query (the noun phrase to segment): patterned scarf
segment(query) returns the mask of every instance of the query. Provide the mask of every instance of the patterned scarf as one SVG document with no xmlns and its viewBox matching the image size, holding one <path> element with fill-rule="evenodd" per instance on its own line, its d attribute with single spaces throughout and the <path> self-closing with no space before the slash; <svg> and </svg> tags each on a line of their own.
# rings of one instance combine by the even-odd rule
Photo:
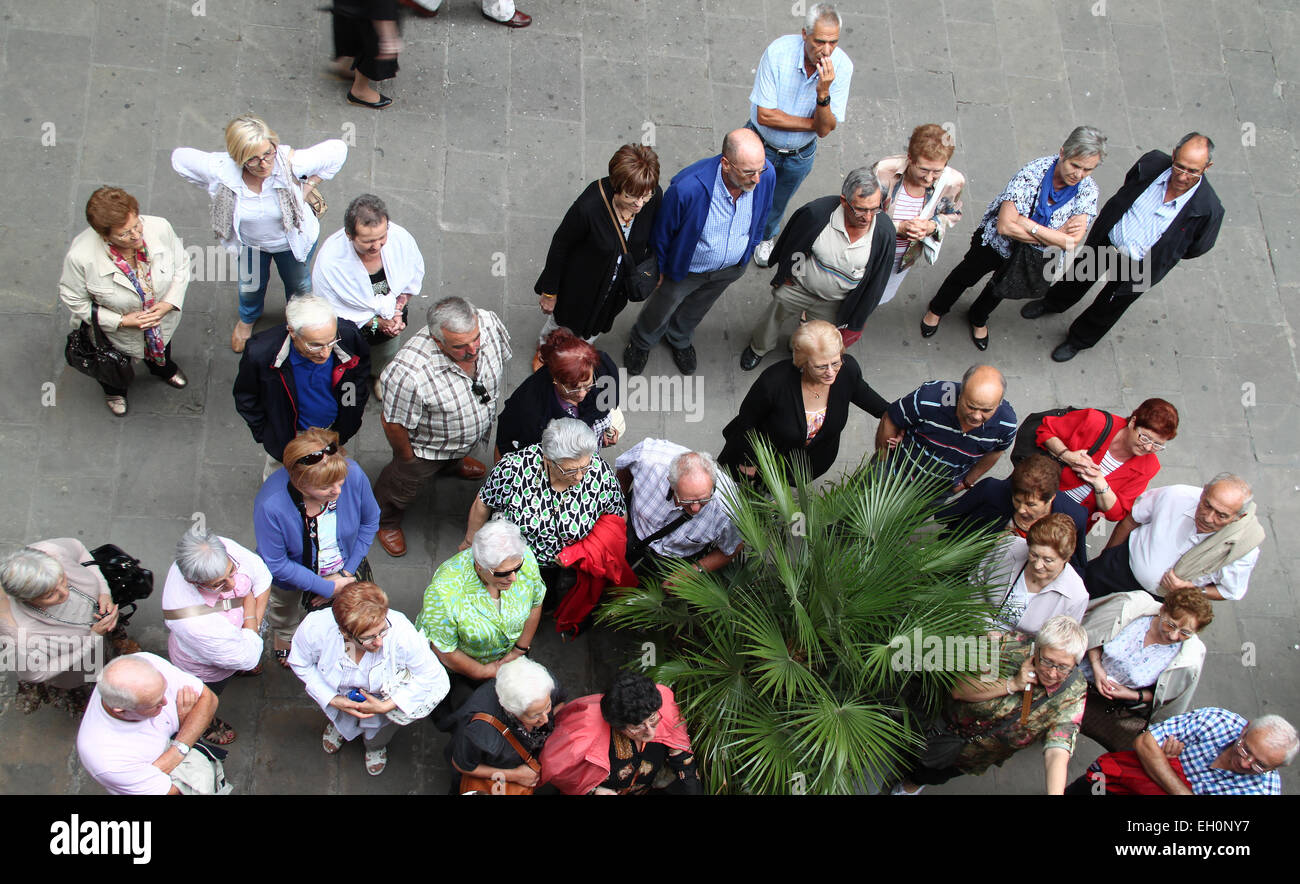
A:
<svg viewBox="0 0 1300 884">
<path fill-rule="evenodd" d="M 138 276 L 117 248 L 110 244 L 106 244 L 110 258 L 118 269 L 123 273 L 132 284 L 140 298 L 144 309 L 149 311 L 155 303 L 151 279 L 148 270 L 149 258 L 146 245 L 142 244 L 136 251 L 136 259 L 144 272 L 142 276 Z M 159 325 L 143 330 L 145 358 L 160 367 L 166 364 L 165 346 Z"/>
<path fill-rule="evenodd" d="M 236 192 L 228 186 L 220 185 L 211 203 L 211 222 L 213 231 L 219 241 L 223 241 L 234 238 L 233 220 L 235 207 L 238 198 Z M 289 189 L 282 187 L 275 187 L 281 211 L 283 228 L 287 235 L 293 230 L 302 230 L 302 215 L 297 201 Z M 273 177 L 266 179 L 266 184 L 273 184 Z"/>
</svg>

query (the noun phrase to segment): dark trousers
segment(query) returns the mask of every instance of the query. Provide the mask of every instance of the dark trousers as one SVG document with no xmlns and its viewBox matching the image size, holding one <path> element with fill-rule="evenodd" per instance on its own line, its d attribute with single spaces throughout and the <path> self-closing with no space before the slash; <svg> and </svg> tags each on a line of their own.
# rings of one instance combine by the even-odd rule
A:
<svg viewBox="0 0 1300 884">
<path fill-rule="evenodd" d="M 147 371 L 152 375 L 165 380 L 171 378 L 180 368 L 171 358 L 171 346 L 169 342 L 164 348 L 165 363 L 160 366 L 148 359 L 144 359 L 143 363 Z M 127 388 L 120 388 L 101 383 L 101 388 L 106 396 L 127 396 Z"/>
<path fill-rule="evenodd" d="M 455 724 L 455 714 L 469 699 L 477 688 L 482 684 L 484 680 L 476 680 L 457 672 L 448 669 L 450 688 L 448 694 L 431 713 L 431 718 L 436 728 L 445 733 L 451 731 Z"/>
<path fill-rule="evenodd" d="M 746 268 L 742 263 L 704 273 L 689 273 L 680 283 L 665 277 L 662 283 L 646 301 L 629 335 L 629 342 L 642 350 L 651 350 L 664 338 L 673 349 L 681 350 L 691 346 L 695 329 L 726 288 L 744 274 Z"/>
<path fill-rule="evenodd" d="M 1147 281 L 1141 264 L 1115 251 L 1108 238 L 1109 230 L 1096 234 L 1090 236 L 1070 272 L 1047 291 L 1045 308 L 1050 312 L 1065 312 L 1081 300 L 1101 276 L 1099 267 L 1103 262 L 1102 256 L 1107 255 L 1104 263 L 1111 266 L 1113 278 L 1105 283 L 1091 304 L 1073 321 L 1068 333 L 1068 342 L 1076 349 L 1087 349 L 1096 345 L 1118 321 L 1123 314 L 1147 290 L 1144 283 L 1142 291 L 1134 291 L 1134 283 Z M 1078 272 L 1085 251 L 1094 262 L 1094 273 Z"/>
<path fill-rule="evenodd" d="M 382 471 L 372 487 L 380 510 L 379 529 L 389 530 L 400 528 L 405 510 L 413 503 L 422 487 L 437 474 L 460 462 L 460 458 L 440 460 L 427 460 L 417 456 L 411 462 L 403 462 L 394 457 Z"/>
<path fill-rule="evenodd" d="M 928 309 L 939 316 L 946 315 L 964 292 L 975 284 L 986 275 L 999 269 L 1006 261 L 994 248 L 982 244 L 982 233 L 977 229 L 972 238 L 970 247 L 961 261 L 948 275 L 930 302 Z M 985 320 L 992 309 L 991 302 L 984 300 L 989 291 L 987 286 L 977 302 Z M 983 322 L 974 322 L 976 315 L 972 306 L 972 323 L 982 326 Z"/>
<path fill-rule="evenodd" d="M 1131 570 L 1129 562 L 1129 547 L 1127 541 L 1116 546 L 1106 549 L 1089 563 L 1085 577 L 1085 585 L 1090 598 L 1098 598 L 1121 592 L 1128 592 L 1146 589 L 1138 583 Z"/>
</svg>

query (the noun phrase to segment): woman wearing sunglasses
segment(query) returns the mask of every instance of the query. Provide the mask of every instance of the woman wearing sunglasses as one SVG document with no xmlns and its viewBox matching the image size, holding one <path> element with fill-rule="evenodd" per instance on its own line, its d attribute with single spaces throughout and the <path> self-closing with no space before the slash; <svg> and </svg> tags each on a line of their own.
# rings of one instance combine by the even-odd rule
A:
<svg viewBox="0 0 1300 884">
<path fill-rule="evenodd" d="M 365 557 L 378 529 L 379 510 L 367 476 L 338 443 L 338 433 L 314 427 L 299 434 L 284 448 L 284 466 L 265 481 L 255 500 L 254 523 L 258 552 L 276 581 L 271 590 L 270 617 L 276 659 L 285 666 L 295 630 L 307 610 L 327 605 L 335 592 L 370 573 Z"/>
</svg>

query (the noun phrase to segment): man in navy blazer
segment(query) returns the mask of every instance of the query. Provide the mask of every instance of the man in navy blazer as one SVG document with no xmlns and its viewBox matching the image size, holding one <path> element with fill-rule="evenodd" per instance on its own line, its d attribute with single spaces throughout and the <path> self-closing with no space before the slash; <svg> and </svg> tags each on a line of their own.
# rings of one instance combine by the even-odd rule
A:
<svg viewBox="0 0 1300 884">
<path fill-rule="evenodd" d="M 1067 340 L 1054 350 L 1051 357 L 1058 362 L 1069 361 L 1081 350 L 1095 346 L 1144 291 L 1157 284 L 1182 258 L 1195 258 L 1209 251 L 1215 244 L 1225 210 L 1204 174 L 1212 164 L 1213 141 L 1195 131 L 1180 139 L 1172 157 L 1160 151 L 1149 151 L 1129 170 L 1124 184 L 1104 205 L 1075 260 L 1042 299 L 1027 302 L 1020 314 L 1032 320 L 1046 313 L 1062 313 L 1079 301 L 1101 275 L 1100 269 L 1110 268 L 1109 279 L 1090 306 L 1079 315 L 1069 329 Z"/>
</svg>

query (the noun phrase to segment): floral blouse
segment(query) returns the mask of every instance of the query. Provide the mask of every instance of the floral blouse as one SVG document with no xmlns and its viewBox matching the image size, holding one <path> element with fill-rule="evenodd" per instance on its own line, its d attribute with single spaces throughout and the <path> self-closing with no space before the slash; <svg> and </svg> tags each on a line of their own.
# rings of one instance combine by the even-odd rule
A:
<svg viewBox="0 0 1300 884">
<path fill-rule="evenodd" d="M 997 232 L 997 216 L 1002 202 L 1011 201 L 1021 215 L 1028 217 L 1035 207 L 1043 181 L 1058 156 L 1051 155 L 1033 160 L 1018 171 L 1003 190 L 989 205 L 980 223 L 983 244 L 995 249 L 1003 258 L 1010 258 L 1011 241 Z M 1052 213 L 1050 227 L 1059 230 L 1073 215 L 1086 214 L 1092 221 L 1098 213 L 1099 190 L 1090 174 L 1082 180 L 1074 198 L 1056 208 Z"/>
<path fill-rule="evenodd" d="M 1102 646 L 1102 664 L 1107 674 L 1121 684 L 1132 689 L 1141 689 L 1155 685 L 1160 675 L 1178 654 L 1182 643 L 1144 645 L 1145 636 L 1153 619 L 1153 615 L 1137 618 L 1126 626 L 1113 638 Z M 1090 661 L 1085 657 L 1079 667 L 1089 683 L 1095 683 L 1094 673 Z"/>
</svg>

